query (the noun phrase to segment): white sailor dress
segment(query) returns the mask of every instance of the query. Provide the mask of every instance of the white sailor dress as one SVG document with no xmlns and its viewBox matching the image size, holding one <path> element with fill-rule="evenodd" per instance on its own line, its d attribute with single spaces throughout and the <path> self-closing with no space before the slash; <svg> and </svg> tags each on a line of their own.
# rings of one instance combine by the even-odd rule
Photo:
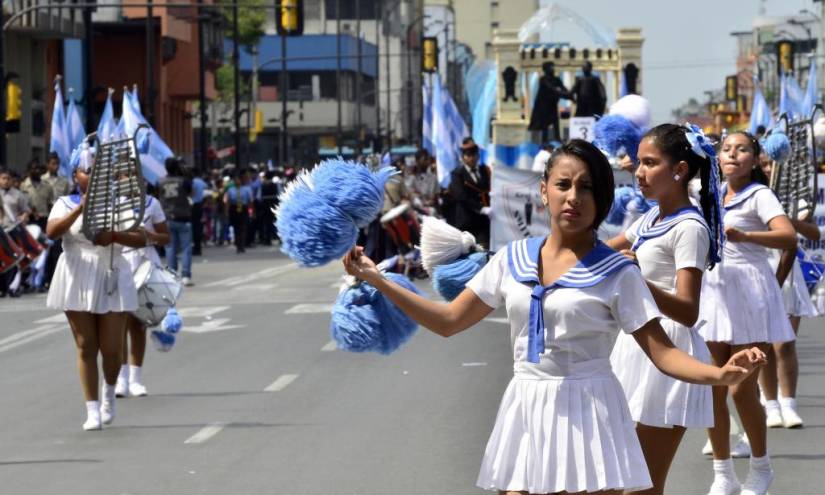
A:
<svg viewBox="0 0 825 495">
<path fill-rule="evenodd" d="M 651 481 L 622 389 L 611 369 L 609 356 L 620 328 L 632 332 L 661 315 L 637 267 L 626 258 L 600 242 L 574 267 L 550 286 L 539 284 L 538 261 L 544 237 L 516 241 L 499 251 L 467 285 L 487 306 L 495 308 L 504 303 L 508 314 L 514 363 L 514 376 L 505 391 L 483 459 L 477 484 L 484 489 L 522 491 L 537 493 L 596 491 L 614 489 L 637 490 L 651 487 Z"/>
<path fill-rule="evenodd" d="M 122 254 L 122 246 L 115 244 L 111 246 L 96 246 L 81 233 L 82 214 L 63 236 L 63 251 L 57 263 L 47 298 L 47 307 L 55 310 L 100 313 L 135 311 L 138 305 L 136 291 L 129 265 Z M 79 205 L 80 195 L 61 196 L 50 211 L 49 220 L 63 218 Z M 107 276 L 116 277 L 115 291 L 107 292 Z M 111 261 L 114 269 L 108 276 Z"/>
<path fill-rule="evenodd" d="M 663 428 L 678 426 L 689 428 L 713 427 L 712 387 L 708 385 L 691 384 L 668 376 L 657 369 L 630 335 L 621 332 L 611 355 L 612 366 L 625 392 L 633 420 L 646 425 Z M 703 272 L 707 264 L 710 244 L 710 230 L 697 208 L 688 207 L 660 220 L 657 205 L 625 232 L 625 237 L 633 246 L 643 277 L 658 288 L 675 294 L 677 270 L 693 267 Z M 707 346 L 695 327 L 687 327 L 664 316 L 659 322 L 675 346 L 700 361 L 710 364 L 711 356 Z"/>
<path fill-rule="evenodd" d="M 818 313 L 812 302 L 801 267 L 800 266 L 798 257 L 795 257 L 793 265 L 791 270 L 782 286 L 782 294 L 786 312 L 788 316 L 810 318 L 818 316 Z M 782 250 L 771 249 L 771 268 L 776 270 L 781 258 Z"/>
<path fill-rule="evenodd" d="M 138 267 L 147 259 L 157 266 L 162 266 L 161 261 L 156 248 L 151 245 L 146 247 L 138 248 L 124 247 L 123 253 L 130 267 L 130 272 L 134 274 Z M 166 222 L 166 216 L 158 200 L 150 195 L 146 195 L 146 200 L 144 212 L 144 217 L 141 225 L 147 232 L 156 233 L 155 225 Z"/>
<path fill-rule="evenodd" d="M 795 336 L 787 318 L 782 292 L 770 262 L 770 249 L 753 243 L 726 241 L 722 262 L 704 276 L 700 305 L 700 319 L 706 322 L 698 331 L 707 342 L 723 342 L 733 345 L 744 345 L 756 343 L 794 341 Z M 784 210 L 772 191 L 764 185 L 752 183 L 734 196 L 724 207 L 724 225 L 746 232 L 769 230 L 768 224 L 774 217 L 786 215 Z M 727 185 L 722 187 L 722 198 L 726 191 Z"/>
</svg>

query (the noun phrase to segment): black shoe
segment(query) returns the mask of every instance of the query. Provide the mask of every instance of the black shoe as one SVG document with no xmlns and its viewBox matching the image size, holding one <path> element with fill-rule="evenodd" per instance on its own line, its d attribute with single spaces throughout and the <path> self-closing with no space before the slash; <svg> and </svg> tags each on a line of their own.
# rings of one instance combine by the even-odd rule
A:
<svg viewBox="0 0 825 495">
<path fill-rule="evenodd" d="M 17 298 L 21 297 L 22 291 L 19 289 L 15 291 L 11 291 L 8 293 L 9 297 L 13 298 Z"/>
</svg>

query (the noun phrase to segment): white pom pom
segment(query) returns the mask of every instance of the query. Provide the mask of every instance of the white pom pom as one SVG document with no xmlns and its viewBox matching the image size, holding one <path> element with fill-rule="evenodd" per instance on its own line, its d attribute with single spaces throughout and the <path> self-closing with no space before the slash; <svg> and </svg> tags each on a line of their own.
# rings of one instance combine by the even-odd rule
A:
<svg viewBox="0 0 825 495">
<path fill-rule="evenodd" d="M 619 115 L 626 118 L 642 129 L 646 129 L 650 126 L 651 120 L 651 115 L 650 104 L 648 100 L 640 95 L 630 94 L 619 99 L 610 106 L 609 115 Z"/>
<path fill-rule="evenodd" d="M 422 223 L 421 240 L 420 247 L 422 263 L 425 270 L 430 274 L 432 269 L 439 265 L 453 261 L 463 255 L 469 253 L 476 243 L 474 236 L 468 232 L 464 232 L 435 217 L 425 216 Z"/>
</svg>

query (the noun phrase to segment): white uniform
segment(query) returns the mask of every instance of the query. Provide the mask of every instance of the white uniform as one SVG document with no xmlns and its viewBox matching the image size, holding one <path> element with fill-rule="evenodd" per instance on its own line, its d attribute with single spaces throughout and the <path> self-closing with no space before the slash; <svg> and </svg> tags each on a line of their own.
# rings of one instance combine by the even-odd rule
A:
<svg viewBox="0 0 825 495">
<path fill-rule="evenodd" d="M 484 489 L 523 491 L 538 493 L 593 491 L 613 489 L 637 490 L 651 487 L 651 481 L 622 389 L 611 369 L 609 356 L 620 327 L 631 333 L 661 315 L 638 269 L 624 257 L 601 244 L 550 287 L 538 285 L 538 256 L 545 238 L 531 238 L 514 242 L 498 252 L 491 260 L 467 285 L 486 305 L 495 308 L 504 303 L 508 313 L 514 362 L 514 375 L 504 394 L 484 456 L 477 484 Z M 537 346 L 545 351 L 531 363 L 531 352 Z"/>
<path fill-rule="evenodd" d="M 134 273 L 144 260 L 151 260 L 155 265 L 162 266 L 160 258 L 156 249 L 153 245 L 142 248 L 130 248 L 128 247 L 124 249 L 124 256 L 129 264 L 131 273 Z M 147 194 L 142 226 L 147 232 L 156 233 L 154 225 L 166 222 L 166 218 L 160 202 L 155 198 Z"/>
<path fill-rule="evenodd" d="M 612 366 L 625 392 L 633 420 L 646 425 L 664 428 L 676 426 L 695 428 L 713 427 L 712 387 L 707 385 L 690 384 L 665 375 L 654 366 L 631 336 L 625 333 L 619 335 L 611 356 Z M 644 241 L 635 252 L 644 278 L 662 290 L 671 293 L 676 293 L 676 274 L 679 269 L 693 268 L 704 271 L 707 262 L 710 240 L 707 225 L 695 209 L 688 210 L 694 215 L 673 215 L 658 222 L 659 210 L 658 205 L 636 222 L 625 234 L 628 241 L 636 244 L 642 226 L 651 221 L 657 226 L 674 221 L 665 232 Z M 690 328 L 665 317 L 660 322 L 670 339 L 677 347 L 701 362 L 711 363 L 709 350 L 696 328 Z"/>
<path fill-rule="evenodd" d="M 749 242 L 732 242 L 728 240 L 725 245 L 722 263 L 704 277 L 700 307 L 700 319 L 707 322 L 699 329 L 704 340 L 739 345 L 763 342 L 775 342 L 792 341 L 795 337 L 787 317 L 780 287 L 770 263 L 770 249 Z M 764 185 L 753 183 L 738 193 L 725 206 L 724 227 L 733 227 L 745 232 L 767 231 L 769 221 L 778 216 L 785 215 L 781 205 L 771 190 Z M 724 185 L 722 195 L 727 189 Z"/>
<path fill-rule="evenodd" d="M 115 244 L 108 246 L 95 246 L 81 233 L 82 214 L 63 236 L 63 251 L 57 263 L 47 298 L 47 307 L 63 311 L 78 311 L 102 314 L 113 312 L 133 311 L 137 309 L 137 295 L 129 265 L 122 253 L 122 246 Z M 66 217 L 79 203 L 80 199 L 78 195 L 60 197 L 53 206 L 49 216 L 49 220 Z M 114 270 L 113 274 L 117 279 L 116 289 L 110 294 L 107 293 L 107 273 L 110 267 L 110 258 L 113 262 Z M 112 258 L 112 245 L 114 249 Z"/>
<path fill-rule="evenodd" d="M 819 316 L 812 302 L 798 259 L 794 258 L 793 266 L 782 287 L 782 292 L 786 313 L 791 316 L 810 318 Z M 771 266 L 774 271 L 777 269 L 782 254 L 782 250 L 771 250 Z"/>
</svg>

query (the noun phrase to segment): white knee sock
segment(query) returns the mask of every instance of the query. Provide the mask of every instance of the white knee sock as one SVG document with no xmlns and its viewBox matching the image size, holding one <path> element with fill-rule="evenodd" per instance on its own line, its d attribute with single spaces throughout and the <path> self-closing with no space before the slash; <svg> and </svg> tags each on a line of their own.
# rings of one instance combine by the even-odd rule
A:
<svg viewBox="0 0 825 495">
<path fill-rule="evenodd" d="M 136 383 L 140 384 L 142 377 L 142 367 L 139 366 L 129 365 L 129 379 L 130 383 Z"/>
<path fill-rule="evenodd" d="M 120 380 L 127 380 L 129 376 L 129 365 L 123 364 L 120 368 L 118 378 Z"/>
</svg>

